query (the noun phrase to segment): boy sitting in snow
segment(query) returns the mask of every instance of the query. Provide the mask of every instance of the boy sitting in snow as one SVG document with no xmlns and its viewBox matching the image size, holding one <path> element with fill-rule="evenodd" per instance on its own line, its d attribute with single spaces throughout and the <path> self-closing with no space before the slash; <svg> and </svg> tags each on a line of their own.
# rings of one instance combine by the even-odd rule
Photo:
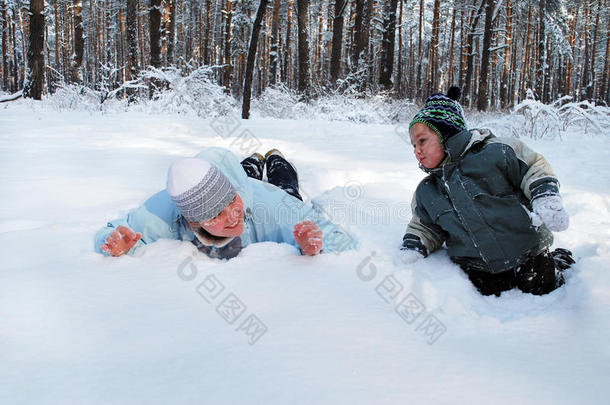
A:
<svg viewBox="0 0 610 405">
<path fill-rule="evenodd" d="M 312 256 L 322 252 L 341 251 L 354 248 L 355 241 L 304 203 L 299 195 L 297 172 L 278 150 L 273 149 L 264 156 L 255 153 L 241 162 L 229 151 L 221 148 L 208 148 L 194 158 L 183 159 L 173 163 L 169 169 L 166 189 L 152 196 L 140 207 L 130 212 L 126 218 L 110 222 L 95 235 L 95 247 L 98 252 L 114 256 L 133 252 L 140 246 L 162 238 L 192 241 L 199 250 L 214 258 L 230 259 L 251 243 L 268 241 L 289 243 L 300 249 L 301 253 Z M 268 183 L 262 181 L 265 163 Z"/>
<path fill-rule="evenodd" d="M 452 86 L 447 96 L 439 93 L 430 96 L 410 124 L 409 134 L 420 168 L 429 174 L 418 185 L 412 201 L 413 215 L 403 239 L 401 256 L 404 263 L 410 263 L 438 249 L 445 243 L 451 260 L 462 268 L 476 288 L 484 295 L 497 294 L 516 287 L 525 292 L 538 295 L 549 293 L 563 284 L 564 280 L 561 272 L 574 262 L 569 251 L 560 248 L 549 254 L 553 238 L 550 231 L 562 231 L 568 228 L 569 218 L 563 207 L 558 187 L 559 183 L 546 160 L 517 139 L 496 138 L 489 130 L 467 130 L 459 103 L 460 89 Z"/>
</svg>

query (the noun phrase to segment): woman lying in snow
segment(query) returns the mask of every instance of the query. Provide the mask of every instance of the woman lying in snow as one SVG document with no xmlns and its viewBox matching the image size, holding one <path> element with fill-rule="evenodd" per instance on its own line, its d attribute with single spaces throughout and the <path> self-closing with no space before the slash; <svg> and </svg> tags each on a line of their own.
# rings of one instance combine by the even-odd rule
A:
<svg viewBox="0 0 610 405">
<path fill-rule="evenodd" d="M 421 168 L 429 175 L 418 184 L 412 203 L 413 217 L 402 240 L 402 262 L 410 263 L 438 249 L 445 243 L 451 259 L 461 267 L 478 290 L 484 295 L 499 294 L 516 287 L 524 292 L 540 295 L 548 293 L 565 283 L 561 272 L 574 263 L 569 251 L 560 248 L 549 254 L 553 238 L 550 231 L 562 231 L 568 228 L 569 218 L 562 205 L 558 181 L 545 159 L 518 140 L 497 138 L 487 130 L 467 130 L 459 103 L 460 89 L 452 86 L 448 95 L 436 94 L 430 96 L 410 124 L 410 139 Z"/>
<path fill-rule="evenodd" d="M 228 259 L 236 256 L 243 248 L 251 243 L 268 241 L 291 244 L 300 249 L 301 253 L 312 256 L 322 252 L 336 252 L 355 248 L 356 241 L 303 202 L 298 190 L 298 178 L 295 170 L 279 151 L 273 149 L 264 156 L 255 153 L 240 163 L 232 152 L 221 148 L 208 148 L 194 158 L 182 159 L 172 164 L 168 171 L 167 188 L 151 197 L 140 207 L 130 212 L 126 218 L 113 221 L 96 233 L 95 240 L 95 250 L 106 255 L 119 256 L 125 253 L 131 254 L 139 247 L 161 238 L 193 241 L 199 250 L 214 258 Z M 268 183 L 261 181 L 265 164 Z"/>
</svg>

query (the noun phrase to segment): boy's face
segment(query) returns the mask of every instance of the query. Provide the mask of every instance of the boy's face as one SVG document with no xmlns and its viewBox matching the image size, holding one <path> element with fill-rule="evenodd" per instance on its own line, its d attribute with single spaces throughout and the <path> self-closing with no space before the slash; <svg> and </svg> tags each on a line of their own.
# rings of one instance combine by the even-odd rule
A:
<svg viewBox="0 0 610 405">
<path fill-rule="evenodd" d="M 422 123 L 415 123 L 409 131 L 411 142 L 414 148 L 414 153 L 420 164 L 426 168 L 431 169 L 435 168 L 441 163 L 445 156 L 445 153 L 441 145 L 438 135 L 428 126 Z"/>
<path fill-rule="evenodd" d="M 239 236 L 243 232 L 244 224 L 243 202 L 240 196 L 236 193 L 235 197 L 218 215 L 211 219 L 198 223 L 188 222 L 192 229 L 193 228 L 201 227 L 211 235 L 219 237 L 234 237 Z"/>
</svg>

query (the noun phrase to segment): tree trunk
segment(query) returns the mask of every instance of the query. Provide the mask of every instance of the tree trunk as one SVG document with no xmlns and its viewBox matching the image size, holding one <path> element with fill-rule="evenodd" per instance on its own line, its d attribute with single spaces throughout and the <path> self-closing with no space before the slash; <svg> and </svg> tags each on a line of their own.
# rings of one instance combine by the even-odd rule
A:
<svg viewBox="0 0 610 405">
<path fill-rule="evenodd" d="M 198 65 L 202 65 L 204 62 L 204 45 L 203 39 L 204 35 L 203 24 L 203 12 L 200 6 L 199 8 L 198 6 L 197 17 L 196 27 L 197 26 L 196 32 L 198 33 Z"/>
<path fill-rule="evenodd" d="M 465 50 L 467 49 L 467 36 L 464 34 L 466 30 L 465 28 L 466 24 L 465 22 L 466 18 L 466 12 L 465 7 L 462 7 L 460 11 L 460 26 L 459 30 L 460 34 L 460 41 L 458 63 L 459 68 L 458 73 L 458 78 L 457 82 L 459 86 L 463 87 L 464 79 L 464 74 L 466 63 L 466 54 Z"/>
<path fill-rule="evenodd" d="M 125 19 L 122 8 L 118 8 L 117 19 L 117 28 L 115 38 L 116 57 L 115 61 L 115 65 L 120 67 L 118 77 L 117 79 L 120 85 L 124 85 L 126 78 L 125 65 L 126 67 L 124 47 L 125 39 Z M 125 97 L 125 92 L 123 89 L 123 97 Z"/>
<path fill-rule="evenodd" d="M 275 86 L 277 79 L 277 69 L 279 58 L 279 49 L 278 45 L 279 41 L 279 13 L 281 4 L 281 0 L 275 0 L 273 5 L 272 20 L 271 44 L 270 47 L 270 57 L 269 82 L 270 86 Z"/>
<path fill-rule="evenodd" d="M 95 49 L 96 47 L 95 56 L 95 64 L 98 78 L 100 77 L 99 75 L 100 65 L 104 64 L 103 53 L 103 28 L 102 30 L 103 22 L 102 15 L 103 9 L 103 5 L 97 4 L 96 22 L 95 27 L 96 27 L 95 38 Z"/>
<path fill-rule="evenodd" d="M 501 106 L 505 108 L 510 105 L 509 99 L 510 87 L 509 81 L 510 63 L 510 53 L 512 49 L 512 8 L 510 0 L 507 0 L 506 8 L 505 41 L 506 48 L 504 50 L 504 59 L 501 78 L 500 89 L 500 98 Z"/>
<path fill-rule="evenodd" d="M 206 25 L 204 39 L 204 54 L 203 59 L 205 65 L 210 65 L 210 56 L 209 45 L 210 39 L 211 23 L 210 19 L 211 15 L 211 0 L 207 0 L 206 3 L 205 14 L 206 12 Z"/>
<path fill-rule="evenodd" d="M 454 68 L 453 63 L 454 65 L 455 41 L 455 26 L 457 10 L 457 7 L 453 7 L 452 18 L 450 33 L 450 46 L 449 55 L 450 59 L 449 62 L 449 66 L 448 81 L 450 85 L 454 82 L 453 78 L 454 72 Z"/>
<path fill-rule="evenodd" d="M 98 36 L 97 34 L 99 30 L 97 17 L 99 12 L 99 7 L 98 9 L 97 3 L 91 2 L 89 4 L 89 33 L 88 37 L 89 47 L 89 57 L 86 59 L 94 59 L 86 61 L 91 65 L 91 76 L 94 84 L 98 82 L 99 72 L 99 67 Z"/>
<path fill-rule="evenodd" d="M 592 51 L 591 58 L 591 73 L 592 79 L 590 89 L 588 96 L 589 101 L 596 98 L 596 93 L 599 94 L 598 90 L 596 68 L 596 64 L 595 64 L 597 53 L 597 47 L 600 15 L 602 12 L 602 0 L 598 0 L 598 5 L 595 20 Z"/>
<path fill-rule="evenodd" d="M 140 49 L 139 56 L 140 54 L 139 66 L 143 67 L 147 65 L 147 60 L 148 60 L 146 51 L 145 51 L 148 47 L 145 46 L 146 37 L 145 24 L 145 19 L 144 15 L 145 5 L 141 2 L 138 13 L 138 37 L 139 51 Z"/>
<path fill-rule="evenodd" d="M 48 68 L 49 62 L 51 59 L 49 41 L 49 26 L 45 24 L 45 41 L 44 45 L 45 59 L 47 65 L 45 68 L 45 76 L 44 81 L 46 86 L 46 90 L 47 94 L 51 93 L 53 90 L 51 87 L 51 81 L 49 78 L 50 71 Z M 0 65 L 0 74 L 2 70 L 2 65 Z M 1 89 L 1 84 L 0 87 Z"/>
<path fill-rule="evenodd" d="M 231 34 L 232 14 L 233 16 L 232 7 L 232 0 L 226 0 L 226 7 L 225 12 L 226 16 L 225 25 L 225 29 L 224 54 L 223 58 L 224 70 L 224 79 L 223 84 L 225 88 L 225 94 L 231 94 L 231 78 L 232 70 L 231 57 L 232 41 Z"/>
<path fill-rule="evenodd" d="M 149 14 L 149 26 L 150 48 L 150 63 L 153 67 L 158 68 L 161 66 L 161 38 L 160 34 L 161 22 L 161 0 L 151 0 Z"/>
<path fill-rule="evenodd" d="M 566 74 L 563 90 L 565 95 L 572 94 L 572 88 L 573 68 L 574 64 L 573 62 L 573 58 L 567 58 L 566 66 L 565 70 Z M 576 28 L 578 17 L 579 9 L 574 9 L 574 17 L 571 22 L 569 26 L 568 38 L 568 42 L 573 56 L 577 53 L 574 45 L 576 37 Z"/>
<path fill-rule="evenodd" d="M 474 68 L 474 57 L 477 52 L 473 49 L 474 37 L 476 34 L 476 28 L 486 2 L 486 0 L 481 0 L 481 2 L 469 28 L 467 43 L 467 62 L 466 75 L 464 83 L 464 89 L 463 96 L 465 99 L 465 104 L 469 107 L 471 104 L 472 98 L 471 89 L 472 79 Z"/>
<path fill-rule="evenodd" d="M 438 87 L 438 52 L 440 28 L 440 20 L 439 22 L 440 14 L 440 0 L 435 0 L 434 3 L 432 30 L 432 36 L 430 42 L 429 72 L 429 78 L 428 85 L 429 83 L 428 93 L 436 93 L 438 90 L 437 85 Z"/>
<path fill-rule="evenodd" d="M 481 61 L 481 72 L 477 108 L 480 111 L 485 111 L 489 103 L 488 96 L 488 76 L 490 60 L 490 55 L 491 39 L 493 34 L 492 30 L 493 16 L 493 12 L 496 0 L 485 0 L 486 4 L 485 19 L 485 26 L 483 40 L 483 45 Z"/>
<path fill-rule="evenodd" d="M 167 66 L 167 43 L 169 24 L 169 16 L 170 12 L 171 0 L 161 0 L 161 26 L 160 30 L 161 40 L 161 60 L 163 66 Z"/>
<path fill-rule="evenodd" d="M 12 75 L 11 92 L 16 92 L 20 86 L 20 80 L 18 67 L 17 54 L 16 28 L 16 11 L 13 7 L 12 17 L 10 38 L 12 38 L 12 61 L 11 65 Z"/>
<path fill-rule="evenodd" d="M 105 32 L 105 36 L 104 47 L 106 55 L 105 58 L 106 62 L 110 65 L 113 63 L 112 52 L 112 29 L 113 25 L 114 25 L 112 21 L 113 17 L 112 3 L 110 0 L 106 0 L 105 9 L 105 22 L 104 27 L 106 27 Z M 67 57 L 69 52 L 66 52 Z"/>
<path fill-rule="evenodd" d="M 357 71 L 364 68 L 363 64 L 367 59 L 366 54 L 368 50 L 369 43 L 370 13 L 368 0 L 355 0 L 356 4 L 355 12 L 354 35 L 354 50 L 352 58 L 353 60 L 353 66 L 352 71 Z"/>
<path fill-rule="evenodd" d="M 95 36 L 95 4 L 92 2 L 88 2 L 87 16 L 88 22 L 88 31 L 86 35 L 87 40 L 86 45 L 87 46 L 85 55 L 84 62 L 86 66 L 87 74 L 86 79 L 90 86 L 94 86 L 97 81 L 96 74 L 96 67 L 94 63 L 95 57 L 95 43 L 96 45 Z"/>
<path fill-rule="evenodd" d="M 30 0 L 30 29 L 28 55 L 28 67 L 27 79 L 24 88 L 24 97 L 31 98 L 37 100 L 41 100 L 42 93 L 44 85 L 44 72 L 45 68 L 44 51 L 44 33 L 45 29 L 44 6 L 44 0 Z"/>
<path fill-rule="evenodd" d="M 55 69 L 59 72 L 61 68 L 60 63 L 60 38 L 61 33 L 59 25 L 60 17 L 58 9 L 58 0 L 54 0 L 54 4 L 55 26 L 55 62 L 56 64 Z"/>
<path fill-rule="evenodd" d="M 350 7 L 348 16 L 347 21 L 347 25 L 348 29 L 346 37 L 345 55 L 344 58 L 347 69 L 346 70 L 351 72 L 353 63 L 352 56 L 354 52 L 355 26 L 355 10 L 356 6 L 354 2 L 348 2 Z"/>
<path fill-rule="evenodd" d="M 424 20 L 423 22 L 424 8 L 424 0 L 420 0 L 419 11 L 418 31 L 419 29 L 418 37 L 418 45 L 417 60 L 419 61 L 417 69 L 417 74 L 415 86 L 417 89 L 417 94 L 416 92 L 418 98 L 423 98 L 422 79 L 422 69 L 423 59 L 422 50 L 423 32 L 423 28 Z"/>
<path fill-rule="evenodd" d="M 252 29 L 252 34 L 249 47 L 244 84 L 243 94 L 242 115 L 242 119 L 249 119 L 252 79 L 253 72 L 257 50 L 258 38 L 260 32 L 262 20 L 263 20 L 268 2 L 268 0 L 261 0 L 258 9 Z M 276 3 L 280 3 L 277 0 Z"/>
<path fill-rule="evenodd" d="M 398 56 L 397 77 L 395 89 L 396 89 L 396 94 L 400 97 L 402 94 L 402 89 L 403 67 L 403 42 L 402 31 L 403 9 L 403 0 L 400 0 L 399 14 L 398 21 L 398 45 L 399 47 L 398 52 Z"/>
<path fill-rule="evenodd" d="M 28 54 L 26 48 L 29 41 L 29 37 L 26 41 L 26 31 L 24 27 L 22 12 L 23 10 L 17 8 L 17 14 L 19 22 L 21 38 L 22 52 L 23 57 L 29 62 L 29 59 L 26 58 Z M 26 75 L 27 64 L 23 65 L 25 66 L 21 66 L 20 80 L 19 87 L 23 87 L 27 78 Z"/>
<path fill-rule="evenodd" d="M 71 60 L 70 55 L 70 49 L 69 49 L 71 41 L 70 35 L 71 31 L 70 22 L 72 18 L 71 15 L 71 6 L 70 8 L 66 2 L 63 8 L 64 13 L 63 18 L 63 27 L 62 56 L 62 72 L 64 80 L 68 82 L 71 80 L 70 73 L 71 73 L 69 68 Z"/>
<path fill-rule="evenodd" d="M 84 46 L 83 28 L 82 9 L 82 0 L 73 0 L 74 30 L 74 51 L 71 64 L 71 79 L 73 83 L 82 83 L 82 78 L 80 70 L 83 62 Z"/>
<path fill-rule="evenodd" d="M 583 93 L 586 89 L 588 79 L 589 65 L 586 61 L 588 59 L 589 43 L 589 33 L 588 20 L 589 20 L 587 3 L 585 1 L 582 13 L 582 21 L 580 29 L 581 35 L 580 34 L 579 45 L 580 51 L 578 55 L 577 65 L 580 69 L 580 75 L 578 80 L 576 80 L 575 93 L 578 100 L 582 100 Z"/>
<path fill-rule="evenodd" d="M 341 55 L 343 39 L 343 35 L 344 19 L 343 14 L 348 1 L 346 0 L 335 0 L 334 16 L 333 21 L 333 32 L 332 45 L 330 69 L 330 80 L 333 85 L 336 84 L 339 77 L 341 64 Z"/>
<path fill-rule="evenodd" d="M 390 0 L 386 5 L 383 27 L 384 28 L 381 58 L 381 66 L 379 78 L 379 84 L 389 91 L 393 87 L 392 79 L 394 59 L 396 23 L 396 11 L 398 4 L 398 0 Z"/>
<path fill-rule="evenodd" d="M 554 98 L 551 92 L 551 79 L 552 59 L 553 55 L 551 45 L 551 40 L 547 35 L 545 38 L 546 47 L 545 45 L 545 60 L 544 77 L 543 96 L 542 98 L 543 102 L 548 103 Z"/>
<path fill-rule="evenodd" d="M 161 66 L 161 0 L 150 0 L 149 19 L 149 37 L 150 59 L 150 65 L 155 68 L 160 68 Z M 161 84 L 158 80 L 154 79 L 151 82 L 149 93 L 149 97 L 152 98 L 156 89 L 161 88 Z"/>
<path fill-rule="evenodd" d="M 138 0 L 128 0 L 126 13 L 127 23 L 126 31 L 127 59 L 127 80 L 133 80 L 137 74 L 139 69 L 138 64 L 138 48 L 137 44 L 138 22 L 137 16 L 138 8 Z"/>
<path fill-rule="evenodd" d="M 606 105 L 610 105 L 610 58 L 610 21 L 608 21 L 607 24 L 606 34 L 607 38 L 606 44 L 604 68 L 602 78 L 602 85 L 601 98 L 605 100 Z"/>
<path fill-rule="evenodd" d="M 288 83 L 289 87 L 292 80 L 292 59 L 291 40 L 292 18 L 293 5 L 293 0 L 289 0 L 289 3 L 287 13 L 287 21 L 286 36 L 284 52 L 284 59 L 283 68 L 281 73 L 281 79 L 283 83 Z"/>
<path fill-rule="evenodd" d="M 544 37 L 545 39 L 545 26 L 546 4 L 546 0 L 539 0 L 539 13 L 538 36 L 538 42 L 537 46 L 538 52 L 538 56 L 536 70 L 536 90 L 538 99 L 543 101 L 544 91 L 545 63 L 546 65 Z"/>
<path fill-rule="evenodd" d="M 521 100 L 525 94 L 524 92 L 527 86 L 527 82 L 526 78 L 528 74 L 529 76 L 528 61 L 530 60 L 531 44 L 531 22 L 533 13 L 532 12 L 531 6 L 528 6 L 528 13 L 526 23 L 527 28 L 525 37 L 523 41 L 521 62 L 520 77 L 520 83 L 518 86 L 520 98 Z"/>
<path fill-rule="evenodd" d="M 365 0 L 354 0 L 354 18 L 353 31 L 354 35 L 352 52 L 353 52 L 351 60 L 351 69 L 350 69 L 352 73 L 358 70 L 358 63 L 362 49 L 360 49 L 360 44 L 363 42 L 359 39 L 362 34 L 363 24 L 364 10 Z"/>
<path fill-rule="evenodd" d="M 8 49 L 9 49 L 8 42 L 8 35 L 9 31 L 8 27 L 7 6 L 6 0 L 2 0 L 2 55 L 3 61 L 2 66 L 3 88 L 5 91 L 9 91 L 9 75 L 10 77 L 8 58 L 9 58 Z"/>
<path fill-rule="evenodd" d="M 318 83 L 321 81 L 320 79 L 322 67 L 323 61 L 322 63 L 323 53 L 322 45 L 323 23 L 323 18 L 322 3 L 318 7 L 318 23 L 316 41 L 314 49 L 314 57 L 312 63 L 312 69 L 314 78 Z"/>
<path fill-rule="evenodd" d="M 297 13 L 298 35 L 298 64 L 299 68 L 298 79 L 298 91 L 306 97 L 309 98 L 311 90 L 311 82 L 310 49 L 308 33 L 309 21 L 309 17 L 308 13 L 309 7 L 309 0 L 297 0 Z"/>
<path fill-rule="evenodd" d="M 171 1 L 169 16 L 168 32 L 167 33 L 168 37 L 167 38 L 167 65 L 173 65 L 174 61 L 175 37 L 175 30 L 176 26 L 175 22 L 176 18 L 176 0 L 165 0 L 167 1 Z"/>
<path fill-rule="evenodd" d="M 330 39 L 325 41 L 324 50 L 324 54 L 325 56 L 323 74 L 327 83 L 331 84 L 330 79 L 330 66 L 332 54 L 332 36 Z M 326 33 L 329 34 L 334 31 L 333 25 L 334 21 L 334 14 L 335 12 L 334 7 L 330 7 L 330 2 L 327 8 L 326 25 Z"/>
<path fill-rule="evenodd" d="M 373 0 L 355 0 L 356 6 L 355 11 L 354 34 L 354 44 L 351 71 L 353 73 L 358 72 L 359 86 L 361 92 L 369 86 L 367 74 L 370 67 L 369 43 L 370 39 L 370 26 L 371 12 L 373 4 Z"/>
</svg>

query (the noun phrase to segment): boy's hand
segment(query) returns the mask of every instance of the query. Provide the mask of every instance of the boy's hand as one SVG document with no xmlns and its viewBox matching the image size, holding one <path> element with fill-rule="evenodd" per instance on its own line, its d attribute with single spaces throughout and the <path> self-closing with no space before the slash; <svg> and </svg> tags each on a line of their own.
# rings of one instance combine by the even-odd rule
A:
<svg viewBox="0 0 610 405">
<path fill-rule="evenodd" d="M 316 224 L 311 221 L 304 221 L 295 225 L 293 231 L 293 235 L 302 252 L 306 255 L 313 256 L 319 253 L 322 248 L 322 238 L 323 234 Z"/>
<path fill-rule="evenodd" d="M 551 231 L 558 232 L 566 230 L 569 225 L 569 217 L 562 204 L 562 198 L 558 195 L 551 195 L 537 198 L 532 201 L 532 208 L 535 214 L 537 214 L 545 224 Z"/>
<path fill-rule="evenodd" d="M 116 230 L 111 233 L 106 239 L 106 243 L 101 245 L 101 250 L 115 257 L 122 255 L 128 251 L 142 238 L 140 233 L 135 234 L 132 230 L 125 226 L 118 226 Z"/>
</svg>

